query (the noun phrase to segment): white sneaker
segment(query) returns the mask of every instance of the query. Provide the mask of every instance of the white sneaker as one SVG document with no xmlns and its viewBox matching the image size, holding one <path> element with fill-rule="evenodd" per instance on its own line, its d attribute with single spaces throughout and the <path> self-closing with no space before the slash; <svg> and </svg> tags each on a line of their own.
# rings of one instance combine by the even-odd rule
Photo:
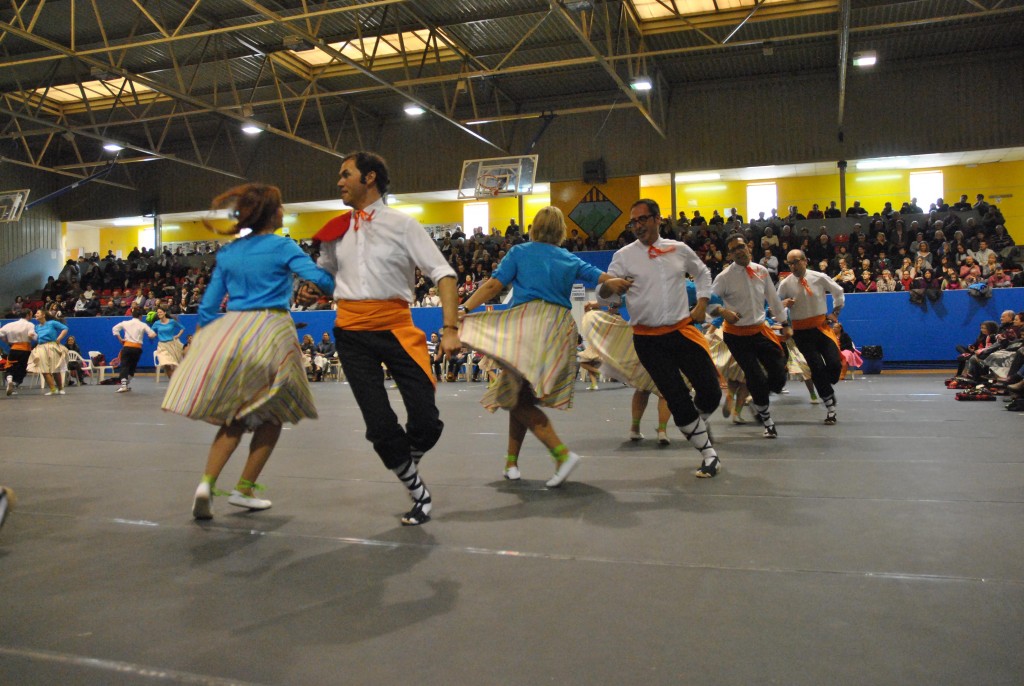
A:
<svg viewBox="0 0 1024 686">
<path fill-rule="evenodd" d="M 58 396 L 59 395 L 66 395 L 66 393 L 64 389 L 61 389 L 57 391 Z"/>
<path fill-rule="evenodd" d="M 629 436 L 630 441 L 636 442 L 640 441 L 644 439 L 644 435 L 637 430 L 631 430 Z"/>
<path fill-rule="evenodd" d="M 210 484 L 203 480 L 196 489 L 192 510 L 193 517 L 198 520 L 207 520 L 212 519 L 213 515 L 212 508 L 212 489 Z"/>
<path fill-rule="evenodd" d="M 121 393 L 130 391 L 130 387 L 126 384 L 120 384 L 116 391 L 117 393 Z"/>
<path fill-rule="evenodd" d="M 50 396 L 55 395 L 55 390 L 51 390 L 53 389 L 47 391 L 43 394 L 46 396 Z"/>
<path fill-rule="evenodd" d="M 14 382 L 12 376 L 7 376 L 6 381 L 6 396 L 12 396 L 14 389 Z"/>
<path fill-rule="evenodd" d="M 503 472 L 503 477 L 507 480 L 513 481 L 521 479 L 521 475 L 520 471 L 516 465 L 511 465 L 506 467 Z"/>
<path fill-rule="evenodd" d="M 558 487 L 565 481 L 581 460 L 580 456 L 576 453 L 570 452 L 566 459 L 560 464 L 554 476 L 545 483 L 548 488 L 554 488 Z"/>
<path fill-rule="evenodd" d="M 272 505 L 271 501 L 250 496 L 246 496 L 237 490 L 232 490 L 228 499 L 228 503 L 235 506 L 245 508 L 252 510 L 264 510 L 269 509 Z"/>
<path fill-rule="evenodd" d="M 660 445 L 670 445 L 671 442 L 667 435 L 667 431 L 659 430 L 657 434 L 658 441 Z"/>
<path fill-rule="evenodd" d="M 814 396 L 810 398 L 810 404 L 814 405 L 818 405 L 821 402 L 819 398 L 820 397 Z"/>
</svg>

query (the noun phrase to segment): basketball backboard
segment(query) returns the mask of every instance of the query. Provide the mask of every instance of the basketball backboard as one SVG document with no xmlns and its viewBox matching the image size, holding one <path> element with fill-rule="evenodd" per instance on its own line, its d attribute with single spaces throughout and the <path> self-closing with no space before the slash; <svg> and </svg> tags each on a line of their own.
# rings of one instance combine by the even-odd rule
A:
<svg viewBox="0 0 1024 686">
<path fill-rule="evenodd" d="M 459 199 L 484 199 L 498 197 L 510 197 L 531 194 L 535 183 L 538 155 L 525 155 L 467 160 L 463 162 L 458 194 Z"/>
<path fill-rule="evenodd" d="M 16 190 L 0 192 L 0 222 L 14 222 L 19 221 L 23 210 L 25 209 L 30 191 L 29 189 L 24 189 L 20 190 Z"/>
</svg>

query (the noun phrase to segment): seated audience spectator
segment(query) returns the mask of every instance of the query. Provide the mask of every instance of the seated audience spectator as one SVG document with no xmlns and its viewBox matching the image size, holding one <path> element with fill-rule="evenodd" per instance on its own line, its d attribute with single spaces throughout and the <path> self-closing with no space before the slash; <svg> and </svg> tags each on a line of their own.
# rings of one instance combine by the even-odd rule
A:
<svg viewBox="0 0 1024 686">
<path fill-rule="evenodd" d="M 825 218 L 840 218 L 842 214 L 841 210 L 837 206 L 836 201 L 831 201 L 829 207 L 825 210 L 824 215 Z"/>
<path fill-rule="evenodd" d="M 853 217 L 866 216 L 868 213 L 866 209 L 861 206 L 860 201 L 854 201 L 853 205 L 847 209 L 846 214 L 847 217 Z"/>
<path fill-rule="evenodd" d="M 995 344 L 998 325 L 995 321 L 987 320 L 981 323 L 979 327 L 979 334 L 973 343 L 966 346 L 960 345 L 956 348 L 959 354 L 957 360 L 958 366 L 956 376 L 963 375 L 967 361 L 976 353 Z"/>
</svg>

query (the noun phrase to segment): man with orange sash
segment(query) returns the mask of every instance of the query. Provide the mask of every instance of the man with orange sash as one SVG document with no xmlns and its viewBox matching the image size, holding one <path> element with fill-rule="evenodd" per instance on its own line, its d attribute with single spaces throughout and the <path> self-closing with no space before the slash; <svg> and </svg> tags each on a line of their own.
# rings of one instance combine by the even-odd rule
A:
<svg viewBox="0 0 1024 686">
<path fill-rule="evenodd" d="M 455 273 L 427 232 L 414 219 L 383 204 L 390 180 L 385 160 L 371 152 L 354 152 L 343 159 L 338 184 L 342 201 L 353 210 L 328 222 L 314 238 L 322 242 L 318 265 L 335 276 L 336 324 L 334 332 L 339 360 L 366 423 L 366 436 L 387 468 L 395 473 L 408 490 L 415 506 L 401 518 L 402 525 L 418 525 L 429 521 L 433 501 L 418 471 L 419 459 L 438 442 L 443 429 L 435 399 L 435 382 L 424 332 L 414 326 L 409 308 L 415 297 L 414 275 L 417 267 L 438 286 L 443 312 L 441 349 L 450 355 L 458 349 L 458 300 Z M 407 413 L 407 425 L 401 426 L 388 398 L 382 365 L 386 366 L 401 394 Z"/>
<path fill-rule="evenodd" d="M 33 343 L 37 338 L 34 325 L 30 322 L 32 311 L 26 308 L 18 312 L 19 319 L 4 325 L 0 329 L 0 339 L 9 346 L 8 363 L 6 371 L 6 395 L 10 396 L 16 394 L 15 388 L 19 387 L 23 382 L 27 372 L 27 366 Z"/>
<path fill-rule="evenodd" d="M 143 343 L 143 337 L 148 335 L 152 339 L 157 337 L 157 333 L 140 318 L 145 313 L 140 306 L 133 306 L 131 310 L 132 319 L 117 324 L 112 328 L 112 333 L 122 345 L 120 356 L 119 376 L 120 382 L 116 392 L 126 392 L 131 390 L 129 385 L 136 372 L 137 365 L 142 355 Z"/>
<path fill-rule="evenodd" d="M 778 292 L 784 306 L 789 307 L 794 342 L 807 362 L 811 372 L 811 378 L 827 412 L 824 423 L 829 426 L 836 423 L 834 384 L 838 382 L 842 368 L 839 342 L 831 326 L 838 316 L 845 303 L 845 294 L 841 286 L 826 274 L 808 269 L 806 255 L 800 250 L 791 250 L 786 259 L 792 273 L 779 283 Z M 832 311 L 829 315 L 826 294 L 831 293 L 833 297 Z"/>
<path fill-rule="evenodd" d="M 633 280 L 627 299 L 635 352 L 667 403 L 677 426 L 690 443 L 701 453 L 702 462 L 695 474 L 699 479 L 715 477 L 722 466 L 711 440 L 707 419 L 717 408 L 722 396 L 717 371 L 712 361 L 706 340 L 693 322 L 703 322 L 711 288 L 711 272 L 692 249 L 683 242 L 661 238 L 659 234 L 660 208 L 654 200 L 642 199 L 631 206 L 629 227 L 638 238 L 616 252 L 607 271 L 609 275 Z M 686 290 L 686 273 L 693 277 L 697 290 L 697 301 L 691 309 Z M 602 283 L 598 296 L 607 299 L 612 293 Z M 692 398 L 683 375 L 696 392 Z"/>
<path fill-rule="evenodd" d="M 734 234 L 727 239 L 726 249 L 733 262 L 717 276 L 711 290 L 721 298 L 724 304 L 713 313 L 724 317 L 723 340 L 739 366 L 743 369 L 756 417 L 764 427 L 764 438 L 777 438 L 777 431 L 769 410 L 769 392 L 782 392 L 787 378 L 787 354 L 780 340 L 767 324 L 765 310 L 766 301 L 777 321 L 785 321 L 785 311 L 767 269 L 760 264 L 752 263 L 749 249 L 742 235 Z M 789 336 L 792 330 L 784 326 L 782 335 Z"/>
</svg>

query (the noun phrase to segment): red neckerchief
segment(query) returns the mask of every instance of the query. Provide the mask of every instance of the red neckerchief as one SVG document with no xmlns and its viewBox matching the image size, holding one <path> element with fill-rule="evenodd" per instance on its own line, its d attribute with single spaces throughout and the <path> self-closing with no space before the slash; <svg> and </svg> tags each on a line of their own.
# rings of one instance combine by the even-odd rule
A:
<svg viewBox="0 0 1024 686">
<path fill-rule="evenodd" d="M 747 274 L 750 279 L 759 279 L 761 278 L 755 270 L 748 264 L 745 268 Z"/>
<path fill-rule="evenodd" d="M 649 259 L 654 259 L 660 255 L 661 255 L 673 252 L 676 250 L 675 246 L 670 246 L 664 249 L 660 249 L 653 244 L 648 247 L 648 255 Z"/>
<path fill-rule="evenodd" d="M 323 242 L 335 240 L 341 240 L 351 227 L 358 232 L 360 226 L 360 221 L 367 221 L 372 220 L 375 210 L 368 213 L 362 210 L 354 210 L 345 213 L 328 221 L 314 236 L 312 240 L 317 240 Z M 351 220 L 355 218 L 354 224 Z"/>
</svg>

